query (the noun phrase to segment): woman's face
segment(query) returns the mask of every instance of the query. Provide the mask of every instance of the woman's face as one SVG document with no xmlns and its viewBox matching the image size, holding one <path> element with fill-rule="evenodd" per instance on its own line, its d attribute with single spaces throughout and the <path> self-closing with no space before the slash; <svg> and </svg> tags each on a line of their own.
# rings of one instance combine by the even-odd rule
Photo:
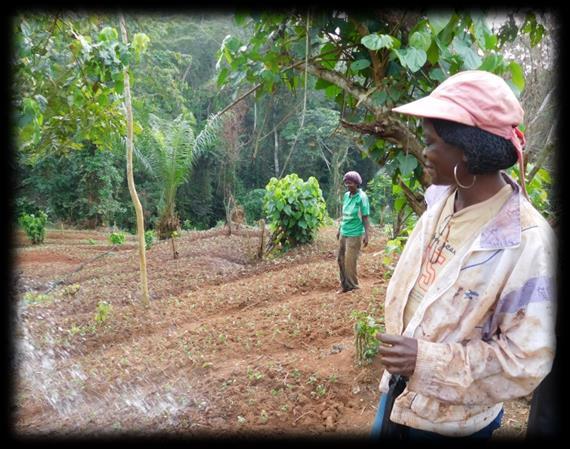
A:
<svg viewBox="0 0 570 449">
<path fill-rule="evenodd" d="M 440 138 L 430 120 L 423 120 L 424 140 L 425 147 L 422 153 L 425 160 L 425 168 L 433 184 L 440 185 L 450 185 L 455 183 L 453 172 L 454 166 L 458 163 L 461 167 L 466 161 L 463 151 L 452 145 L 447 144 Z"/>
<path fill-rule="evenodd" d="M 347 180 L 343 182 L 346 188 L 347 188 L 350 193 L 354 193 L 357 191 L 358 185 L 354 181 L 350 180 Z"/>
</svg>

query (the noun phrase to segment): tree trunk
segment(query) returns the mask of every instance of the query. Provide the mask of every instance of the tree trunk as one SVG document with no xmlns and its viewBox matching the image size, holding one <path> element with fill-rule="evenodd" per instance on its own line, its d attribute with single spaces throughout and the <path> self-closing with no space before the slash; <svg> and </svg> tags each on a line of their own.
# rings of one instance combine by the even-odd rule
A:
<svg viewBox="0 0 570 449">
<path fill-rule="evenodd" d="M 128 68 L 124 69 L 124 81 L 125 103 L 127 126 L 127 140 L 126 144 L 127 154 L 127 175 L 129 191 L 135 208 L 137 223 L 137 238 L 139 250 L 140 268 L 141 284 L 143 304 L 149 306 L 149 297 L 147 277 L 144 230 L 144 224 L 143 209 L 137 194 L 134 182 L 132 154 L 133 156 L 133 119 L 131 98 L 129 74 L 128 73 Z M 120 14 L 120 25 L 122 38 L 125 44 L 128 42 L 125 20 L 123 14 Z"/>
<path fill-rule="evenodd" d="M 277 177 L 279 177 L 280 170 L 279 169 L 278 148 L 279 145 L 278 140 L 278 136 L 277 129 L 275 126 L 274 131 L 274 155 L 275 175 Z"/>
<path fill-rule="evenodd" d="M 264 219 L 260 219 L 258 223 L 259 223 L 260 231 L 260 242 L 258 250 L 257 256 L 258 260 L 263 258 L 264 251 L 264 247 L 265 227 L 265 221 Z"/>
</svg>

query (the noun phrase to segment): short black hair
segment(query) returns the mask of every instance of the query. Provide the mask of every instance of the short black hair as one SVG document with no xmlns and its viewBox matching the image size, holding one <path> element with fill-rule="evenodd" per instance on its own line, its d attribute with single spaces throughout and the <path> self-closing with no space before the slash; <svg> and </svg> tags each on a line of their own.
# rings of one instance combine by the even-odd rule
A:
<svg viewBox="0 0 570 449">
<path fill-rule="evenodd" d="M 467 159 L 467 167 L 470 173 L 477 174 L 492 173 L 509 167 L 516 163 L 517 159 L 517 151 L 511 141 L 479 128 L 447 120 L 439 119 L 429 119 L 433 125 L 437 133 L 442 140 L 448 144 L 453 145 L 463 150 Z"/>
</svg>

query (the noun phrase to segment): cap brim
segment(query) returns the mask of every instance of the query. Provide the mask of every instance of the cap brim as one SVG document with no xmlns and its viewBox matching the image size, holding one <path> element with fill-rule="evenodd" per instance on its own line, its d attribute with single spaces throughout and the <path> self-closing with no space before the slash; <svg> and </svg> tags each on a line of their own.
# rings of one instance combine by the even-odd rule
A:
<svg viewBox="0 0 570 449">
<path fill-rule="evenodd" d="M 448 120 L 472 126 L 475 125 L 471 116 L 465 109 L 449 100 L 443 100 L 432 96 L 428 96 L 392 109 L 392 111 L 404 114 L 427 118 L 435 118 Z"/>
</svg>

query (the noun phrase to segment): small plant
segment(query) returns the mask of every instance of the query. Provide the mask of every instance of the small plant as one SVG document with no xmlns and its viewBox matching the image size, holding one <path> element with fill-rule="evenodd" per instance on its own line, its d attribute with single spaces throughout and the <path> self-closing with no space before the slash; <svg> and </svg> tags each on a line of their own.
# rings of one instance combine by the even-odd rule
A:
<svg viewBox="0 0 570 449">
<path fill-rule="evenodd" d="M 264 376 L 261 372 L 252 370 L 252 369 L 248 367 L 247 373 L 248 379 L 251 381 L 249 382 L 257 381 L 261 380 Z"/>
<path fill-rule="evenodd" d="M 126 236 L 127 235 L 123 232 L 118 231 L 110 234 L 109 239 L 110 242 L 114 245 L 121 245 L 125 242 Z"/>
<path fill-rule="evenodd" d="M 41 210 L 37 215 L 24 213 L 19 218 L 19 223 L 24 229 L 29 239 L 31 240 L 32 244 L 39 244 L 43 243 L 45 235 L 45 226 L 47 222 L 47 214 Z"/>
<path fill-rule="evenodd" d="M 149 250 L 153 245 L 155 237 L 155 232 L 152 230 L 148 230 L 144 232 L 145 246 L 145 250 Z"/>
<path fill-rule="evenodd" d="M 95 245 L 96 243 L 94 239 L 90 238 L 89 240 L 88 238 L 88 243 L 91 245 Z"/>
<path fill-rule="evenodd" d="M 73 336 L 81 332 L 81 327 L 80 327 L 75 324 L 73 324 L 69 330 L 69 334 L 72 336 Z"/>
<path fill-rule="evenodd" d="M 96 313 L 94 319 L 97 324 L 101 324 L 105 322 L 107 320 L 112 308 L 111 304 L 105 301 L 101 301 L 97 304 Z"/>
<path fill-rule="evenodd" d="M 72 284 L 70 285 L 65 287 L 62 291 L 63 294 L 66 295 L 70 296 L 74 295 L 79 291 L 80 287 L 80 285 L 78 284 Z"/>
<path fill-rule="evenodd" d="M 320 384 L 318 385 L 317 385 L 314 391 L 317 397 L 322 398 L 326 393 L 326 386 Z"/>
<path fill-rule="evenodd" d="M 383 332 L 383 328 L 378 324 L 376 323 L 375 319 L 365 312 L 363 311 L 353 311 L 350 316 L 356 321 L 354 327 L 355 336 L 356 360 L 360 365 L 370 363 L 372 359 L 378 352 L 379 342 L 376 337 L 379 332 Z"/>
<path fill-rule="evenodd" d="M 259 422 L 262 424 L 266 424 L 268 422 L 269 416 L 266 410 L 262 410 L 260 414 Z"/>
<path fill-rule="evenodd" d="M 182 229 L 185 230 L 192 230 L 193 228 L 193 226 L 190 220 L 188 219 L 187 219 L 183 221 L 182 225 Z"/>
<path fill-rule="evenodd" d="M 34 304 L 43 303 L 48 301 L 52 299 L 52 297 L 46 294 L 31 292 L 26 292 L 23 297 L 24 302 L 28 304 Z"/>
<path fill-rule="evenodd" d="M 177 259 L 179 255 L 178 251 L 176 249 L 175 242 L 175 238 L 177 238 L 181 235 L 176 231 L 172 231 L 170 234 L 171 244 L 172 242 L 173 258 L 176 259 Z"/>
<path fill-rule="evenodd" d="M 94 334 L 96 331 L 96 327 L 94 323 L 92 323 L 88 325 L 81 325 L 79 326 L 73 323 L 71 327 L 68 331 L 70 335 L 72 337 L 78 334 L 82 336 L 86 335 L 87 334 Z"/>
<path fill-rule="evenodd" d="M 308 377 L 307 384 L 313 385 L 314 384 L 318 381 L 318 378 L 314 374 Z"/>
</svg>

